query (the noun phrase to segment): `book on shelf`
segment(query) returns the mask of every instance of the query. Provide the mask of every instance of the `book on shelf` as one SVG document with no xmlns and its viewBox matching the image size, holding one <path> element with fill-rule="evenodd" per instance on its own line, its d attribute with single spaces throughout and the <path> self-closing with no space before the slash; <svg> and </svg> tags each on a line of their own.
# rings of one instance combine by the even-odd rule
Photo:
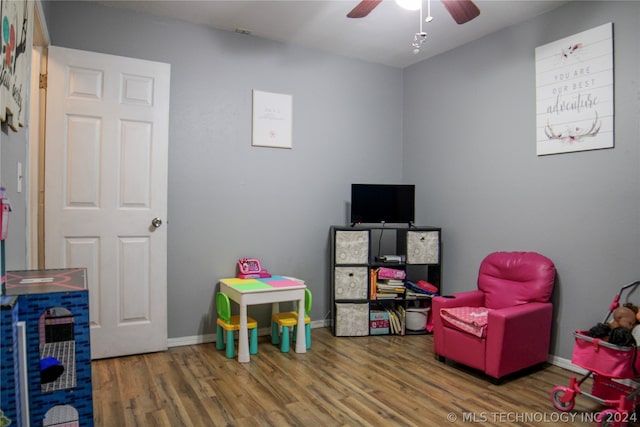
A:
<svg viewBox="0 0 640 427">
<path fill-rule="evenodd" d="M 375 299 L 378 300 L 402 300 L 402 297 L 395 293 L 391 294 L 392 293 L 377 293 Z"/>
<path fill-rule="evenodd" d="M 400 305 L 395 305 L 392 307 L 381 308 L 372 309 L 370 313 L 370 335 L 381 335 L 385 334 L 396 335 L 405 335 L 406 331 L 405 325 L 406 323 L 406 315 L 405 308 Z"/>
<path fill-rule="evenodd" d="M 376 299 L 390 299 L 388 298 L 396 299 L 400 299 L 404 298 L 404 288 L 390 287 L 385 287 L 378 284 L 375 295 Z"/>
<path fill-rule="evenodd" d="M 377 274 L 379 279 L 397 279 L 404 280 L 406 277 L 406 272 L 403 270 L 384 267 L 379 267 L 375 270 L 377 270 Z"/>
<path fill-rule="evenodd" d="M 402 293 L 406 290 L 404 286 L 395 285 L 395 284 L 391 285 L 378 282 L 376 285 L 376 288 L 381 291 L 393 292 Z"/>
<path fill-rule="evenodd" d="M 377 279 L 376 283 L 386 286 L 406 287 L 404 281 L 398 280 L 393 280 Z"/>
<path fill-rule="evenodd" d="M 399 299 L 404 297 L 405 288 L 403 280 L 395 279 L 380 279 L 378 276 L 378 269 L 370 269 L 370 293 L 369 297 L 371 300 L 380 299 Z"/>
<path fill-rule="evenodd" d="M 369 273 L 370 275 L 370 290 L 369 299 L 376 299 L 377 287 L 377 275 L 375 270 L 371 269 Z"/>
<path fill-rule="evenodd" d="M 407 291 L 404 298 L 409 299 L 430 299 L 435 295 L 431 294 L 427 294 L 420 292 L 416 292 L 408 290 Z"/>
<path fill-rule="evenodd" d="M 399 326 L 399 321 L 395 312 L 391 310 L 389 311 L 389 315 L 390 333 L 393 334 L 398 334 Z"/>
<path fill-rule="evenodd" d="M 397 335 L 405 335 L 405 329 L 404 327 L 405 323 L 405 313 L 403 307 L 400 306 L 396 308 L 388 310 L 389 314 L 389 319 L 390 333 Z"/>
<path fill-rule="evenodd" d="M 400 292 L 404 292 L 405 288 L 404 282 L 401 280 L 386 280 L 378 279 L 376 283 L 378 287 L 378 288 L 387 289 L 391 289 L 396 290 Z"/>
</svg>

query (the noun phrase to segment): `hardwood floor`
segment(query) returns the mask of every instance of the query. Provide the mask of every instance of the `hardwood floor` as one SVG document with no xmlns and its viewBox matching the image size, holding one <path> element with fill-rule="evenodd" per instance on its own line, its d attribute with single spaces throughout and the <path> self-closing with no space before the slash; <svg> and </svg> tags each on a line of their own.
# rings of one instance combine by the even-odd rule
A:
<svg viewBox="0 0 640 427">
<path fill-rule="evenodd" d="M 283 353 L 264 336 L 259 338 L 259 354 L 251 356 L 251 363 L 241 364 L 215 349 L 215 343 L 171 348 L 166 352 L 92 361 L 95 426 L 426 426 L 463 425 L 528 426 L 553 425 L 594 426 L 593 413 L 602 409 L 598 403 L 584 396 L 577 396 L 574 410 L 565 414 L 554 408 L 549 396 L 555 386 L 568 384 L 573 373 L 552 365 L 546 365 L 526 375 L 505 380 L 501 385 L 495 385 L 478 373 L 460 366 L 434 360 L 432 335 L 408 336 L 333 337 L 328 328 L 312 330 L 312 347 L 307 354 Z M 582 389 L 590 392 L 590 379 Z"/>
</svg>

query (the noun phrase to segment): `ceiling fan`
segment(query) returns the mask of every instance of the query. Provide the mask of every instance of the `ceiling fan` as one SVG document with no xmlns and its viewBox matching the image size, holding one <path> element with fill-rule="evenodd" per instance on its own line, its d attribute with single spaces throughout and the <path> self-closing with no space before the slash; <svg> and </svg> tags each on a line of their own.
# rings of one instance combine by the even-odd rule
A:
<svg viewBox="0 0 640 427">
<path fill-rule="evenodd" d="M 479 16 L 480 12 L 479 8 L 470 0 L 441 0 L 441 1 L 447 10 L 458 24 L 463 24 Z M 352 18 L 362 18 L 368 15 L 383 0 L 362 0 L 358 5 L 347 14 L 347 17 Z"/>
</svg>

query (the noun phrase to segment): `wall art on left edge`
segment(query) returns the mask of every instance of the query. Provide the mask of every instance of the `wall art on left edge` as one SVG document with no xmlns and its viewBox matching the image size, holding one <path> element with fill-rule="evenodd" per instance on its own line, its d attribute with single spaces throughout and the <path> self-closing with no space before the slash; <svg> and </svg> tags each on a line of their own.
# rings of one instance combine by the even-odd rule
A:
<svg viewBox="0 0 640 427">
<path fill-rule="evenodd" d="M 17 126 L 24 126 L 26 104 L 29 91 L 30 77 L 29 71 L 31 59 L 33 23 L 33 2 L 24 0 L 0 0 L 0 23 L 1 27 L 0 36 L 2 43 L 2 65 L 0 73 L 0 121 L 6 122 L 13 131 L 18 131 Z"/>
</svg>

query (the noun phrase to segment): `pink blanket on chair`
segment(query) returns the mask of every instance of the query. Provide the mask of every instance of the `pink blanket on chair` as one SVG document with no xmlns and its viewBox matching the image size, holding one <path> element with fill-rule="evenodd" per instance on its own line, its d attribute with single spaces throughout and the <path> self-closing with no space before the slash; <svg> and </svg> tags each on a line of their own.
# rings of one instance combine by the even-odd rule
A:
<svg viewBox="0 0 640 427">
<path fill-rule="evenodd" d="M 451 308 L 443 308 L 440 313 L 443 320 L 453 327 L 481 338 L 485 335 L 488 317 L 488 313 L 490 309 L 483 307 L 455 307 Z"/>
</svg>

